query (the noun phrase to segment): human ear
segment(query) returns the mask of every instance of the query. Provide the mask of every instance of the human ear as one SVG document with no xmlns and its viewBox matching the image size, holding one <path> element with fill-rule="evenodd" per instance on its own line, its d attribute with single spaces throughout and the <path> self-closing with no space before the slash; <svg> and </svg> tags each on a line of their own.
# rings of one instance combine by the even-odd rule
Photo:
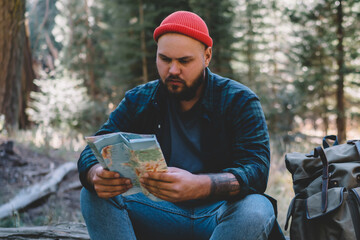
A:
<svg viewBox="0 0 360 240">
<path fill-rule="evenodd" d="M 212 49 L 211 47 L 207 47 L 205 50 L 204 56 L 205 60 L 205 65 L 207 68 L 211 60 L 212 56 Z"/>
</svg>

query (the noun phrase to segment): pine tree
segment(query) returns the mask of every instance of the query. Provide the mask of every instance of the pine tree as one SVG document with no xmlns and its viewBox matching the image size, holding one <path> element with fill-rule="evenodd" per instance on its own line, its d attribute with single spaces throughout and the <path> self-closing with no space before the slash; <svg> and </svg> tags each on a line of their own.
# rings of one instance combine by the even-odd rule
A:
<svg viewBox="0 0 360 240">
<path fill-rule="evenodd" d="M 55 70 L 55 62 L 58 58 L 62 45 L 59 42 L 55 41 L 55 38 L 53 34 L 53 30 L 55 25 L 55 18 L 58 14 L 58 9 L 57 11 L 56 4 L 57 0 L 47 0 L 45 1 L 28 1 L 27 10 L 29 22 L 30 40 L 31 51 L 34 53 L 33 56 L 40 68 L 44 70 L 48 73 Z"/>
<path fill-rule="evenodd" d="M 156 44 L 153 38 L 153 31 L 167 15 L 177 10 L 189 10 L 187 1 L 148 1 L 144 0 L 132 1 L 128 0 L 118 1 L 105 0 L 101 9 L 101 15 L 104 26 L 100 31 L 102 35 L 97 39 L 101 45 L 106 63 L 106 70 L 103 79 L 100 81 L 104 84 L 100 87 L 105 90 L 106 88 L 112 102 L 119 102 L 125 91 L 132 87 L 145 82 L 157 79 L 158 75 L 155 62 L 156 56 Z"/>
<path fill-rule="evenodd" d="M 290 66 L 287 55 L 289 48 L 289 35 L 286 29 L 289 29 L 289 22 L 284 14 L 284 5 L 281 5 L 276 1 L 243 0 L 238 2 L 235 8 L 236 14 L 235 27 L 235 35 L 237 40 L 235 44 L 235 61 L 233 61 L 233 67 L 236 75 L 236 79 L 248 86 L 259 96 L 267 119 L 270 131 L 279 135 L 286 134 L 292 130 L 296 111 L 296 98 L 294 98 L 294 89 L 292 85 L 292 80 L 288 71 Z"/>
<path fill-rule="evenodd" d="M 82 1 L 64 1 L 58 2 L 57 7 L 62 20 L 57 23 L 57 31 L 67 37 L 62 42 L 64 44 L 60 59 L 61 65 L 72 73 L 76 73 L 78 78 L 84 79 L 84 85 L 88 88 L 88 92 L 92 99 L 102 98 L 103 92 L 101 89 L 101 81 L 105 71 L 104 67 L 106 63 L 103 57 L 103 51 L 101 42 L 101 28 L 102 24 L 101 15 L 99 17 L 99 10 L 97 9 L 102 7 L 101 3 L 94 5 L 90 5 L 90 1 L 84 0 Z"/>
<path fill-rule="evenodd" d="M 322 117 L 326 133 L 328 125 L 328 116 L 332 108 L 337 118 L 337 127 L 339 140 L 343 142 L 346 138 L 346 114 L 345 109 L 346 99 L 345 90 L 348 85 L 347 80 L 348 76 L 351 72 L 347 65 L 357 59 L 358 55 L 352 45 L 357 45 L 360 43 L 352 41 L 358 38 L 354 26 L 358 25 L 358 17 L 354 10 L 358 8 L 360 3 L 356 1 L 327 1 L 316 3 L 312 6 L 303 4 L 297 6 L 291 13 L 290 17 L 293 23 L 297 25 L 298 30 L 295 33 L 300 40 L 300 44 L 294 45 L 294 59 L 300 60 L 304 75 L 298 78 L 298 85 L 303 86 L 304 103 L 303 107 L 316 118 L 316 112 Z M 357 75 L 355 78 L 360 79 Z"/>
<path fill-rule="evenodd" d="M 9 134 L 12 136 L 19 126 L 19 122 L 22 86 L 22 69 L 24 58 L 25 32 L 24 20 L 25 8 L 25 0 L 18 0 L 16 1 L 1 1 L 0 4 L 0 81 L 0 114 L 5 115 L 5 127 Z"/>
</svg>

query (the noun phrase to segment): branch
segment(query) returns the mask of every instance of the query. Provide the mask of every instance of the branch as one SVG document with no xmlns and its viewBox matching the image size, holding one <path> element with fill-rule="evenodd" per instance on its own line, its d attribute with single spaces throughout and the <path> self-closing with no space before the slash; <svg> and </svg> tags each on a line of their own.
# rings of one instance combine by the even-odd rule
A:
<svg viewBox="0 0 360 240">
<path fill-rule="evenodd" d="M 33 185 L 20 191 L 16 196 L 7 203 L 1 206 L 0 207 L 0 219 L 12 215 L 13 212 L 23 208 L 35 201 L 42 198 L 47 195 L 56 192 L 57 186 L 61 181 L 66 174 L 76 169 L 76 164 L 73 162 L 67 162 L 52 172 L 46 175 L 43 181 L 39 183 Z"/>
</svg>

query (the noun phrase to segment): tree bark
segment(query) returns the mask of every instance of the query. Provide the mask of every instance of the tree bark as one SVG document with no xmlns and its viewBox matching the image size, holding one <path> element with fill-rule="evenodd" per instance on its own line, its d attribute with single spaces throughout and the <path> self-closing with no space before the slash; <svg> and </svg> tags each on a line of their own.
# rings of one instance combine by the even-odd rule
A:
<svg viewBox="0 0 360 240">
<path fill-rule="evenodd" d="M 337 73 L 338 77 L 337 84 L 337 90 L 336 94 L 337 100 L 337 124 L 338 136 L 339 142 L 344 142 L 346 139 L 346 119 L 345 110 L 344 87 L 344 71 L 345 69 L 344 56 L 343 37 L 344 39 L 343 21 L 343 17 L 342 0 L 338 0 L 339 4 L 337 7 L 337 38 L 338 42 L 337 47 L 337 54 L 336 59 L 338 67 Z"/>
<path fill-rule="evenodd" d="M 0 79 L 0 114 L 4 114 L 5 118 L 5 127 L 11 137 L 18 128 L 19 110 L 20 103 L 21 87 L 22 68 L 24 56 L 23 51 L 25 35 L 24 22 L 25 4 L 25 0 L 14 0 L 12 1 L 0 1 Z"/>
<path fill-rule="evenodd" d="M 88 78 L 90 89 L 90 95 L 94 100 L 97 92 L 96 89 L 96 79 L 94 71 L 94 57 L 93 59 L 94 53 L 94 49 L 91 37 L 91 30 L 89 21 L 90 13 L 89 5 L 87 0 L 84 0 L 85 9 L 86 17 L 85 24 L 87 29 L 86 40 L 87 51 L 86 52 L 86 62 L 88 74 Z"/>
<path fill-rule="evenodd" d="M 318 50 L 320 53 L 319 59 L 321 75 L 324 76 L 320 79 L 320 83 L 321 87 L 319 90 L 319 95 L 321 103 L 321 111 L 320 115 L 323 121 L 323 126 L 324 136 L 328 135 L 329 123 L 328 114 L 328 110 L 327 91 L 326 82 L 328 82 L 328 79 L 326 75 L 326 71 L 325 64 L 323 60 L 324 49 L 320 46 L 319 45 Z"/>
<path fill-rule="evenodd" d="M 142 59 L 142 68 L 143 76 L 142 78 L 144 83 L 148 82 L 149 81 L 147 65 L 147 61 L 146 57 L 147 53 L 146 44 L 145 34 L 144 17 L 143 5 L 142 0 L 139 0 L 139 17 L 141 28 L 140 39 L 141 43 Z"/>
<path fill-rule="evenodd" d="M 25 129 L 30 127 L 31 123 L 27 114 L 26 113 L 26 108 L 28 107 L 28 103 L 30 99 L 30 92 L 36 90 L 36 87 L 34 83 L 34 79 L 37 78 L 33 68 L 33 61 L 31 52 L 29 36 L 30 36 L 28 24 L 28 20 L 25 20 L 25 41 L 23 54 L 24 56 L 24 61 L 22 66 L 21 91 L 20 99 L 19 114 L 19 129 Z"/>
<path fill-rule="evenodd" d="M 254 55 L 253 57 L 254 51 L 254 47 L 253 45 L 254 37 L 252 17 L 252 10 L 250 7 L 248 2 L 246 0 L 246 12 L 248 28 L 247 35 L 249 39 L 246 42 L 247 47 L 246 51 L 246 55 L 248 68 L 247 76 L 248 74 L 248 80 L 250 84 L 254 84 L 254 68 L 253 66 L 255 65 L 254 60 Z"/>
</svg>

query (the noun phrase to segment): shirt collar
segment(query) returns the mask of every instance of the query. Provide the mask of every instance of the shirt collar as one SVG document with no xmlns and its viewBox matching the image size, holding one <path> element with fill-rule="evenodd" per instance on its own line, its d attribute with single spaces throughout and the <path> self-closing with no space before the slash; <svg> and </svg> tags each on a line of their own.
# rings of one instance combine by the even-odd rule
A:
<svg viewBox="0 0 360 240">
<path fill-rule="evenodd" d="M 201 100 L 201 104 L 204 108 L 206 111 L 210 112 L 212 111 L 214 95 L 213 97 L 214 90 L 213 92 L 214 86 L 214 78 L 213 73 L 208 69 L 210 68 L 206 68 L 205 71 L 206 71 L 205 86 L 203 96 Z"/>
</svg>

